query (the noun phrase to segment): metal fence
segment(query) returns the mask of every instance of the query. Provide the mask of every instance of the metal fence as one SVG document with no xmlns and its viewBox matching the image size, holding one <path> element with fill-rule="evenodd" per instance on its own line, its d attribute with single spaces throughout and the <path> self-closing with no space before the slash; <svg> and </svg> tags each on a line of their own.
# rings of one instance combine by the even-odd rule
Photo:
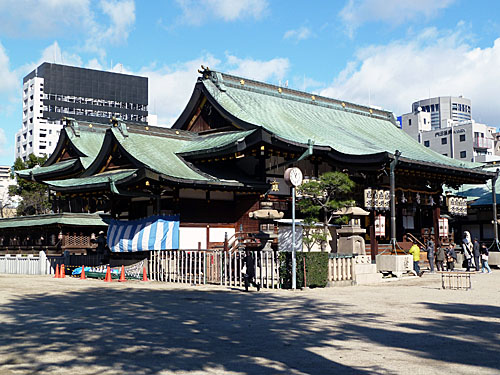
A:
<svg viewBox="0 0 500 375">
<path fill-rule="evenodd" d="M 244 274 L 243 270 L 245 251 L 203 250 L 160 250 L 151 252 L 149 262 L 149 270 L 150 278 L 157 281 L 196 284 L 215 284 L 240 287 L 244 286 Z M 253 251 L 252 253 L 255 264 L 255 273 L 256 281 L 264 288 L 276 289 L 280 288 L 278 253 L 273 251 Z"/>
<path fill-rule="evenodd" d="M 50 261 L 42 250 L 37 257 L 31 254 L 24 256 L 19 254 L 14 256 L 8 255 L 0 256 L 0 273 L 5 274 L 14 274 L 37 275 L 51 274 L 51 266 Z"/>
<path fill-rule="evenodd" d="M 66 266 L 95 266 L 101 264 L 101 260 L 102 256 L 98 255 L 71 255 L 67 254 L 60 256 L 47 256 L 44 251 L 40 251 L 38 256 L 31 254 L 25 255 L 19 254 L 13 255 L 7 254 L 3 256 L 0 256 L 0 274 L 15 274 L 36 275 L 55 274 L 56 267 L 63 264 Z"/>
</svg>

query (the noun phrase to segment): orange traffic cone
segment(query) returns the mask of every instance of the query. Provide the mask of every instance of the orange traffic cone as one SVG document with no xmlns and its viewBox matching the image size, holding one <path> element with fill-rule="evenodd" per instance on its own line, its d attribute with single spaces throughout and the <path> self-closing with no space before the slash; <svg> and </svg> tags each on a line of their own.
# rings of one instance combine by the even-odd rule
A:
<svg viewBox="0 0 500 375">
<path fill-rule="evenodd" d="M 122 264 L 121 272 L 119 280 L 119 282 L 124 282 L 126 281 L 125 276 L 124 266 Z"/>
<path fill-rule="evenodd" d="M 142 281 L 148 281 L 146 269 L 145 265 L 143 268 L 143 276 Z"/>
<path fill-rule="evenodd" d="M 107 267 L 106 275 L 104 281 L 107 282 L 111 282 L 112 280 L 111 276 L 110 267 Z"/>
<path fill-rule="evenodd" d="M 64 264 L 62 264 L 60 270 L 60 278 L 65 278 L 65 268 Z"/>
<path fill-rule="evenodd" d="M 80 279 L 82 280 L 86 279 L 84 267 L 82 264 L 81 274 Z"/>
<path fill-rule="evenodd" d="M 60 276 L 59 265 L 56 265 L 56 269 L 54 278 L 60 278 Z"/>
</svg>

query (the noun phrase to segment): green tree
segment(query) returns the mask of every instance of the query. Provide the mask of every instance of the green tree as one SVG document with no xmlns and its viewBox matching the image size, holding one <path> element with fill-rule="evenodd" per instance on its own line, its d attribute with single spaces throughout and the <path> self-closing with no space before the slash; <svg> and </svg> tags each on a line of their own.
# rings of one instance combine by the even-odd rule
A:
<svg viewBox="0 0 500 375">
<path fill-rule="evenodd" d="M 298 187 L 298 193 L 303 197 L 296 203 L 300 211 L 305 217 L 304 223 L 305 227 L 303 241 L 310 250 L 315 243 L 319 243 L 324 252 L 329 232 L 328 226 L 336 216 L 334 212 L 343 208 L 351 206 L 355 203 L 350 196 L 355 184 L 346 173 L 339 172 L 327 172 L 317 179 L 304 183 Z M 323 232 L 316 230 L 315 227 L 316 223 L 320 222 L 322 216 Z M 336 220 L 336 222 L 343 221 L 346 219 L 341 217 Z"/>
<path fill-rule="evenodd" d="M 9 187 L 9 195 L 20 197 L 19 203 L 17 207 L 17 214 L 20 216 L 39 214 L 44 214 L 50 212 L 50 205 L 47 186 L 36 182 L 17 178 L 17 184 Z M 30 154 L 25 162 L 21 158 L 17 158 L 13 166 L 14 171 L 34 168 L 34 167 L 43 165 L 47 159 L 48 156 L 38 157 L 33 154 Z"/>
</svg>

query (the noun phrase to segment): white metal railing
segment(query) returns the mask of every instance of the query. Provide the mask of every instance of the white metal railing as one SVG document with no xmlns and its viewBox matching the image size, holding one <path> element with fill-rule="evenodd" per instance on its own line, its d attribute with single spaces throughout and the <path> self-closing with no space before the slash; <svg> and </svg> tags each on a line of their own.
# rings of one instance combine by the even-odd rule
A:
<svg viewBox="0 0 500 375">
<path fill-rule="evenodd" d="M 41 275 L 50 274 L 51 272 L 51 266 L 50 262 L 47 258 L 45 253 L 42 250 L 37 257 L 31 254 L 26 256 L 20 255 L 12 256 L 8 254 L 0 257 L 0 273 L 7 274 Z"/>
<path fill-rule="evenodd" d="M 242 270 L 244 265 L 245 251 L 203 250 L 159 250 L 150 252 L 149 267 L 150 280 L 195 284 L 217 284 L 227 286 L 244 286 L 244 274 Z M 255 274 L 256 282 L 264 288 L 276 289 L 280 288 L 279 275 L 279 264 L 276 251 L 253 251 L 252 253 L 255 264 Z"/>
</svg>

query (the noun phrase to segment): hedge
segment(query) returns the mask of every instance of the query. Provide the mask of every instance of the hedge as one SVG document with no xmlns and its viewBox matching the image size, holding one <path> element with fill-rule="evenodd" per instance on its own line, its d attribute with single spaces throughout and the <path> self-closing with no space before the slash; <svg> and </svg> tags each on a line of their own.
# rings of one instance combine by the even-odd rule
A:
<svg viewBox="0 0 500 375">
<path fill-rule="evenodd" d="M 304 258 L 305 260 L 306 275 L 307 283 L 307 287 L 324 287 L 327 285 L 328 277 L 328 258 L 329 254 L 325 252 L 296 252 L 296 261 L 297 267 L 296 280 L 297 288 L 304 288 Z M 292 256 L 291 252 L 283 252 L 279 254 L 280 264 L 280 276 L 281 288 L 290 289 L 292 285 L 292 279 L 291 275 L 292 267 Z"/>
</svg>

